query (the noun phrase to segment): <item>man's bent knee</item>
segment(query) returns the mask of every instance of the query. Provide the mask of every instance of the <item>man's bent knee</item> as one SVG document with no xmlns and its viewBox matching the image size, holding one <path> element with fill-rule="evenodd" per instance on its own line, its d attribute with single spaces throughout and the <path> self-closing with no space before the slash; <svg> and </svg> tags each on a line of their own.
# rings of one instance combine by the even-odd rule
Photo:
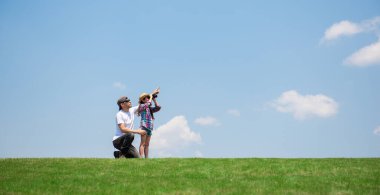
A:
<svg viewBox="0 0 380 195">
<path fill-rule="evenodd" d="M 134 137 L 134 134 L 132 133 L 127 133 L 126 138 L 128 139 L 132 139 L 133 141 Z"/>
</svg>

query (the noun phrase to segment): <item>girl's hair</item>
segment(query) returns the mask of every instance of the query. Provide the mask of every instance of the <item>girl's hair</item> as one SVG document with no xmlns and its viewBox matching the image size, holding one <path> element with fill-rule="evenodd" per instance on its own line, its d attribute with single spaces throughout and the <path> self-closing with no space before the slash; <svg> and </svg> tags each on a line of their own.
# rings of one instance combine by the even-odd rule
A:
<svg viewBox="0 0 380 195">
<path fill-rule="evenodd" d="M 139 117 L 141 115 L 141 111 L 140 110 L 141 104 L 145 104 L 144 103 L 142 99 L 140 102 L 139 100 L 139 105 L 137 111 L 136 109 L 136 113 Z"/>
<path fill-rule="evenodd" d="M 139 101 L 139 105 L 137 111 L 136 109 L 136 113 L 139 117 L 141 115 L 141 111 L 140 110 L 141 104 L 144 104 L 144 102 L 143 102 L 145 98 L 140 100 Z"/>
<path fill-rule="evenodd" d="M 135 112 L 140 118 L 141 112 L 140 111 L 141 103 L 139 101 L 139 105 L 136 111 Z"/>
</svg>

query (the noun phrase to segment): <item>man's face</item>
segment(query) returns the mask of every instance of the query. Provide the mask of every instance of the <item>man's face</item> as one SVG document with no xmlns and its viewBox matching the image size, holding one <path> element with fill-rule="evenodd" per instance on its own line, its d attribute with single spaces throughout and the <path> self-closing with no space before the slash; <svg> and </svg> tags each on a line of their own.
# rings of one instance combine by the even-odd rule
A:
<svg viewBox="0 0 380 195">
<path fill-rule="evenodd" d="M 132 106 L 132 105 L 131 101 L 127 101 L 129 102 L 125 102 L 121 103 L 122 108 L 131 108 Z"/>
</svg>

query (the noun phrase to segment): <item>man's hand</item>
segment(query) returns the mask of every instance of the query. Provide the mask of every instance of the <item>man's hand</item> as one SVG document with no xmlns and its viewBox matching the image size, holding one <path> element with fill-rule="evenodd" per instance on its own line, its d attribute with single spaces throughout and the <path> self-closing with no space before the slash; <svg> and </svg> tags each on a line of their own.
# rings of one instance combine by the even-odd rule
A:
<svg viewBox="0 0 380 195">
<path fill-rule="evenodd" d="M 136 130 L 136 133 L 142 135 L 146 135 L 147 132 L 143 130 Z"/>
</svg>

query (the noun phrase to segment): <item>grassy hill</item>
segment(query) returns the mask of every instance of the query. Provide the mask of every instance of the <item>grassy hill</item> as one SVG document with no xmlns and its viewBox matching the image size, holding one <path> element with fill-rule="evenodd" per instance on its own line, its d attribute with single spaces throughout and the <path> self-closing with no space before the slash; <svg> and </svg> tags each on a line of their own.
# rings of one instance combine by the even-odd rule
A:
<svg viewBox="0 0 380 195">
<path fill-rule="evenodd" d="M 241 159 L 160 159 L 56 159 L 0 159 L 0 194 L 17 194 L 21 193 L 44 194 L 58 193 L 67 194 L 89 193 L 104 194 L 149 194 L 153 193 L 174 194 L 243 194 L 262 193 L 266 194 L 279 193 L 297 193 L 369 194 L 380 194 L 380 159 L 263 159 L 259 158 Z"/>
</svg>

